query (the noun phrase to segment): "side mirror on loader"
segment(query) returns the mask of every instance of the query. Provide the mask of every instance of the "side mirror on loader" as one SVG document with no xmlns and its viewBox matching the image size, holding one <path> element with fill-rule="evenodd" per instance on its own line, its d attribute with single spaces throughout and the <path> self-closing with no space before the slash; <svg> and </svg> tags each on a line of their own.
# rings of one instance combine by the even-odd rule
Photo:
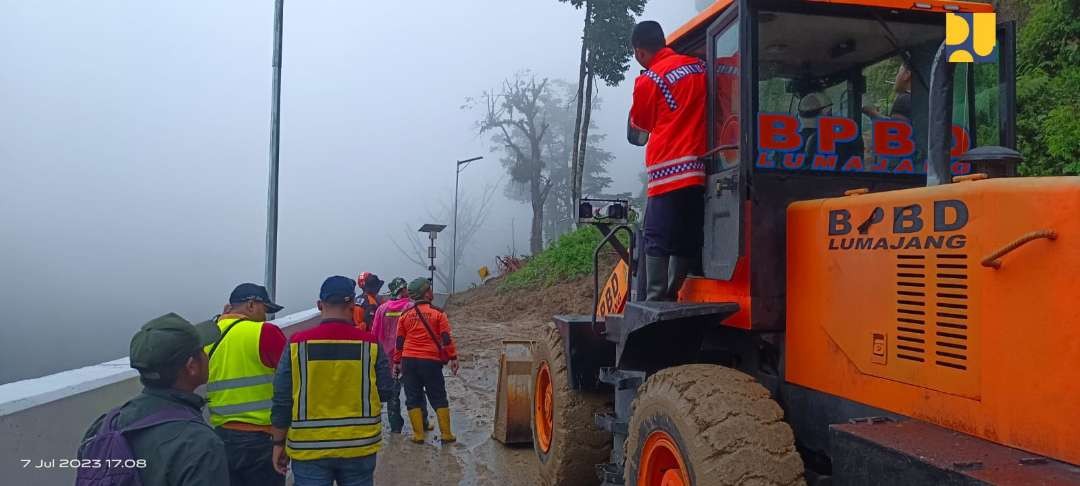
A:
<svg viewBox="0 0 1080 486">
<path fill-rule="evenodd" d="M 578 222 L 581 224 L 627 224 L 629 220 L 630 205 L 628 200 L 620 199 L 603 199 L 583 198 L 580 203 L 578 209 Z"/>
</svg>

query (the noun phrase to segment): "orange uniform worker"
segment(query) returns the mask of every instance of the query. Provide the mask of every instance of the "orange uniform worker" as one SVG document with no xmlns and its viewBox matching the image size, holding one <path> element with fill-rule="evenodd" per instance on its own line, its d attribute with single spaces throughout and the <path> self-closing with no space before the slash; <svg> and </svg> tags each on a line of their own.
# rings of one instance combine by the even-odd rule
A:
<svg viewBox="0 0 1080 486">
<path fill-rule="evenodd" d="M 439 424 L 441 441 L 447 443 L 456 440 L 451 430 L 448 401 L 442 369 L 447 363 L 455 375 L 459 372 L 456 347 L 451 337 L 450 325 L 445 313 L 431 304 L 433 294 L 430 282 L 425 278 L 417 278 L 409 284 L 408 291 L 415 304 L 400 315 L 398 322 L 396 349 L 393 359 L 395 377 L 400 374 L 405 390 L 408 413 L 413 432 L 412 441 L 418 443 L 426 441 L 423 421 L 424 409 L 424 395 L 436 412 Z"/>
<path fill-rule="evenodd" d="M 647 300 L 673 300 L 688 272 L 698 264 L 703 243 L 705 164 L 700 158 L 706 151 L 706 66 L 699 58 L 679 54 L 667 47 L 662 28 L 656 21 L 644 21 L 635 26 L 631 39 L 636 59 L 645 69 L 635 82 L 630 118 L 631 126 L 650 133 L 645 153 L 648 182 L 644 230 L 647 280 Z"/>
</svg>

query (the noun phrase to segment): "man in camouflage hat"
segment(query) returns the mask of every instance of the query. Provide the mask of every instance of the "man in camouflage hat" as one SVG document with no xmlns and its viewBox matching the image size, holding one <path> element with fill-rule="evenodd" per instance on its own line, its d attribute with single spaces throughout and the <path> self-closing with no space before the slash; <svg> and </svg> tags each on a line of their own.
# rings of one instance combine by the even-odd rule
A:
<svg viewBox="0 0 1080 486">
<path fill-rule="evenodd" d="M 144 389 L 140 394 L 123 405 L 98 418 L 87 431 L 79 451 L 79 458 L 95 459 L 84 455 L 94 453 L 87 447 L 100 432 L 133 428 L 124 434 L 135 459 L 143 461 L 138 473 L 143 484 L 167 486 L 215 486 L 229 483 L 229 474 L 223 442 L 203 419 L 202 412 L 206 400 L 193 392 L 208 381 L 209 366 L 204 347 L 215 342 L 220 336 L 217 326 L 210 321 L 194 326 L 177 314 L 171 313 L 147 322 L 133 337 L 130 344 L 130 366 L 137 370 Z M 164 421 L 155 421 L 156 425 L 138 427 L 134 426 L 165 414 L 175 417 Z M 106 416 L 111 418 L 111 423 L 104 424 Z"/>
</svg>

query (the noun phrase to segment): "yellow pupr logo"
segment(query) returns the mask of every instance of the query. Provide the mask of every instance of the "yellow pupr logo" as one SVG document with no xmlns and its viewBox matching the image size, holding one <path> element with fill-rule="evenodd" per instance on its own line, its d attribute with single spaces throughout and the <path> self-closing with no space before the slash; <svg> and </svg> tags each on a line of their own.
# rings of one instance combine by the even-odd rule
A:
<svg viewBox="0 0 1080 486">
<path fill-rule="evenodd" d="M 946 13 L 946 53 L 948 61 L 954 63 L 984 63 L 997 61 L 996 36 L 996 13 Z"/>
</svg>

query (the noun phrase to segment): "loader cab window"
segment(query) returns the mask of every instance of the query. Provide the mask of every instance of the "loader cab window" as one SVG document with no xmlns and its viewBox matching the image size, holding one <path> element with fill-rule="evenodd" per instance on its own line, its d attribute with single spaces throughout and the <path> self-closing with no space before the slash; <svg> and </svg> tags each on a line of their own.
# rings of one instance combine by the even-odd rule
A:
<svg viewBox="0 0 1080 486">
<path fill-rule="evenodd" d="M 739 138 L 740 81 L 739 68 L 739 31 L 737 22 L 732 21 L 718 34 L 711 39 L 713 51 L 711 87 L 710 87 L 712 110 L 710 121 L 712 125 L 710 148 L 722 148 L 715 158 L 721 167 L 730 167 L 738 164 L 739 152 L 738 148 Z"/>
<path fill-rule="evenodd" d="M 988 145 L 1007 146 L 1012 145 L 1012 141 L 1003 139 L 1000 116 L 1002 107 L 1000 97 L 1000 65 L 992 63 L 981 63 L 977 64 L 959 64 L 954 74 L 953 124 L 964 128 L 969 137 L 965 142 L 971 147 Z"/>
<path fill-rule="evenodd" d="M 925 171 L 929 73 L 934 53 L 944 36 L 941 16 L 921 15 L 892 16 L 883 12 L 878 19 L 866 13 L 828 15 L 798 12 L 759 12 L 757 18 L 757 90 L 753 166 L 756 172 L 784 171 L 811 174 L 908 177 L 917 180 Z M 905 64 L 909 66 L 910 88 L 897 89 L 898 69 Z"/>
</svg>

